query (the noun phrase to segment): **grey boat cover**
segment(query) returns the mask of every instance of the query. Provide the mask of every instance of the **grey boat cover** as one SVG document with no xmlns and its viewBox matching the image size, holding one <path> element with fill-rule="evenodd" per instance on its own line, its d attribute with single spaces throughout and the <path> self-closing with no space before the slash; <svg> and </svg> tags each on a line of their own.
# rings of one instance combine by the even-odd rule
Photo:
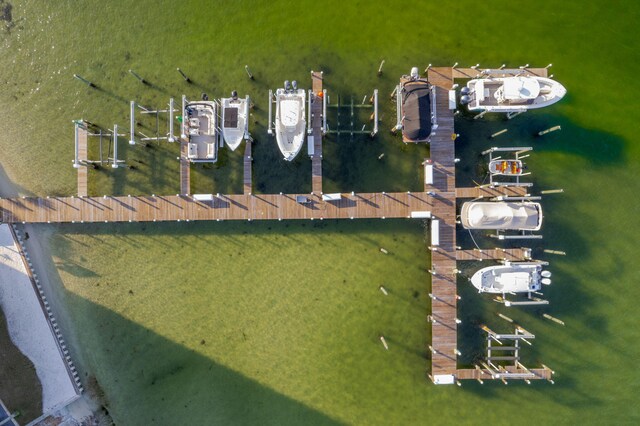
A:
<svg viewBox="0 0 640 426">
<path fill-rule="evenodd" d="M 238 126 L 238 108 L 236 107 L 226 107 L 225 110 L 225 117 L 223 125 L 223 127 L 228 128 L 237 128 Z"/>
<path fill-rule="evenodd" d="M 403 126 L 403 136 L 407 139 L 415 142 L 426 141 L 430 135 L 432 130 L 431 113 L 431 85 L 425 80 L 409 81 L 403 85 L 402 92 L 402 111 L 404 119 Z"/>
</svg>

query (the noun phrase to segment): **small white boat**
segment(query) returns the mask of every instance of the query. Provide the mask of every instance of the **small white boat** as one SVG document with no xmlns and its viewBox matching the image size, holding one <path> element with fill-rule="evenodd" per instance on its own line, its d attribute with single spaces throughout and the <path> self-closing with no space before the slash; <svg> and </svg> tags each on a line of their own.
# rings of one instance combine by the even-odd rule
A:
<svg viewBox="0 0 640 426">
<path fill-rule="evenodd" d="M 511 263 L 507 262 L 507 264 L 487 267 L 478 270 L 471 278 L 471 282 L 476 289 L 481 292 L 504 294 L 509 293 L 530 293 L 540 290 L 543 278 L 541 274 L 542 270 L 542 265 L 535 263 Z"/>
<path fill-rule="evenodd" d="M 491 160 L 489 164 L 489 170 L 492 175 L 500 175 L 515 176 L 519 176 L 523 174 L 523 164 L 521 160 L 511 159 L 507 160 L 497 159 L 495 160 Z"/>
<path fill-rule="evenodd" d="M 536 231 L 541 228 L 543 216 L 541 204 L 532 202 L 467 202 L 463 204 L 461 211 L 461 221 L 464 229 L 518 230 L 525 230 Z"/>
<path fill-rule="evenodd" d="M 290 85 L 288 81 L 285 81 L 285 87 L 277 90 L 275 96 L 276 107 L 275 124 L 275 134 L 278 146 L 286 161 L 292 161 L 299 152 L 304 142 L 306 121 L 305 120 L 305 105 L 306 93 L 304 89 L 298 89 L 295 81 Z"/>
<path fill-rule="evenodd" d="M 495 77 L 473 79 L 468 82 L 462 93 L 461 103 L 468 104 L 469 111 L 479 111 L 513 113 L 540 108 L 553 104 L 561 99 L 566 93 L 566 89 L 557 81 L 547 78 L 535 76 L 512 76 L 508 77 Z"/>
<path fill-rule="evenodd" d="M 188 141 L 187 158 L 192 162 L 217 162 L 218 145 L 220 136 L 217 127 L 217 107 L 215 103 L 207 100 L 190 102 L 185 105 L 183 120 L 184 131 Z"/>
<path fill-rule="evenodd" d="M 233 91 L 230 98 L 221 98 L 222 120 L 222 128 L 221 126 L 222 135 L 227 146 L 233 151 L 240 145 L 243 139 L 249 139 L 248 124 L 250 99 L 247 95 L 244 99 L 238 97 L 236 91 Z"/>
</svg>

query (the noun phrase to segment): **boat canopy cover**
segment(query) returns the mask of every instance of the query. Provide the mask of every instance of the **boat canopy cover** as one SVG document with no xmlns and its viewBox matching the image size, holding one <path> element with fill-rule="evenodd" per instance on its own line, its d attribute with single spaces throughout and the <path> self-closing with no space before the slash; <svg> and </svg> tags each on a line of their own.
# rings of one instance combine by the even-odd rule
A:
<svg viewBox="0 0 640 426">
<path fill-rule="evenodd" d="M 236 107 L 225 107 L 224 113 L 224 121 L 223 126 L 227 128 L 237 128 L 238 126 L 238 108 Z"/>
<path fill-rule="evenodd" d="M 520 229 L 534 230 L 538 229 L 540 224 L 541 213 L 539 204 L 525 202 L 521 203 L 499 202 L 471 202 L 466 210 L 467 214 L 462 220 L 472 229 L 505 229 L 522 230 Z"/>
<path fill-rule="evenodd" d="M 403 87 L 403 133 L 406 138 L 413 141 L 421 141 L 425 140 L 430 136 L 432 128 L 431 115 L 431 101 L 430 97 L 431 91 L 430 84 L 423 80 L 407 82 Z"/>
<path fill-rule="evenodd" d="M 536 78 L 518 77 L 513 77 L 509 78 L 505 78 L 503 83 L 504 93 L 504 98 L 508 100 L 526 100 L 535 99 L 540 93 L 540 84 Z"/>
</svg>

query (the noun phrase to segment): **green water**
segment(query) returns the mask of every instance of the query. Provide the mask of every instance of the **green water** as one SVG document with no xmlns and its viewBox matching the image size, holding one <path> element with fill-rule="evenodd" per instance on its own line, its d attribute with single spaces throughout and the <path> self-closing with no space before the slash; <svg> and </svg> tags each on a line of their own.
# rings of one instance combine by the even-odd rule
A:
<svg viewBox="0 0 640 426">
<path fill-rule="evenodd" d="M 309 84 L 309 69 L 323 69 L 329 93 L 359 100 L 376 86 L 381 91 L 382 130 L 394 126 L 393 107 L 386 99 L 398 77 L 415 65 L 547 65 L 570 92 L 561 103 L 507 122 L 497 117 L 474 121 L 465 116 L 456 120 L 460 183 L 478 182 L 478 153 L 489 146 L 515 144 L 536 148 L 528 162 L 537 190 L 564 188 L 564 194 L 545 197 L 544 247 L 568 252 L 566 257 L 549 257 L 555 284 L 545 292 L 553 304 L 545 311 L 566 321 L 565 328 L 540 318 L 541 310 L 503 310 L 459 283 L 463 297 L 460 307 L 462 363 L 471 363 L 482 345 L 475 324 L 486 322 L 496 327 L 496 310 L 514 318 L 538 337 L 527 356 L 528 365 L 546 364 L 556 370 L 556 386 L 544 383 L 510 385 L 465 383 L 463 387 L 435 387 L 426 382 L 427 257 L 421 224 L 401 221 L 311 224 L 206 224 L 105 227 L 40 227 L 50 235 L 55 263 L 64 286 L 59 295 L 69 308 L 61 320 L 78 346 L 76 357 L 102 388 L 110 412 L 118 424 L 177 423 L 187 418 L 196 423 L 319 423 L 400 424 L 497 422 L 631 424 L 640 418 L 635 400 L 640 387 L 635 361 L 639 352 L 636 305 L 640 270 L 637 266 L 640 159 L 634 71 L 640 63 L 636 39 L 640 4 L 626 1 L 536 2 L 336 2 L 133 2 L 12 2 L 12 25 L 0 35 L 0 164 L 22 193 L 71 194 L 75 190 L 71 120 L 81 117 L 105 126 L 128 127 L 128 100 L 161 108 L 171 96 L 223 95 L 234 89 L 254 98 L 254 175 L 256 192 L 310 190 L 310 161 L 303 155 L 290 165 L 282 162 L 273 141 L 266 136 L 266 92 L 287 79 Z M 326 140 L 324 185 L 327 191 L 419 189 L 418 164 L 428 154 L 424 147 L 405 147 L 383 131 L 376 140 Z M 91 193 L 177 193 L 178 185 L 177 146 L 165 144 L 129 148 L 122 139 L 121 158 L 142 161 L 136 170 L 91 170 Z M 223 151 L 219 165 L 194 169 L 194 191 L 231 192 L 241 188 L 241 154 Z M 100 90 L 90 89 L 71 77 L 76 72 L 96 83 Z M 537 139 L 534 133 L 558 123 L 563 130 Z M 381 332 L 389 336 L 391 351 L 385 353 L 376 339 Z M 127 73 L 132 68 L 152 84 L 146 88 Z M 145 117 L 142 132 L 153 133 L 156 122 Z M 189 87 L 174 68 L 181 67 L 195 83 Z M 508 133 L 493 141 L 488 136 L 506 126 Z M 376 288 L 387 284 L 393 291 L 387 299 Z M 392 257 L 379 254 L 380 246 L 392 246 Z M 247 79 L 243 65 L 250 65 L 256 81 Z M 375 75 L 381 59 L 386 59 L 382 78 Z M 279 262 L 285 257 L 295 259 L 289 267 Z"/>
</svg>

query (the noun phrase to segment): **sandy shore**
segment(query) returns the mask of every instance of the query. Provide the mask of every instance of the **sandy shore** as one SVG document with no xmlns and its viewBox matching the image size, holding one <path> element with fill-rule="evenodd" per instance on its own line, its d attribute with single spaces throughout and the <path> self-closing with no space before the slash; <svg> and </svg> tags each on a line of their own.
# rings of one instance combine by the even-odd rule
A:
<svg viewBox="0 0 640 426">
<path fill-rule="evenodd" d="M 76 393 L 56 344 L 55 340 L 27 273 L 7 224 L 0 226 L 0 305 L 6 317 L 8 330 L 13 342 L 33 363 L 42 386 L 43 397 L 43 411 L 46 412 L 59 406 L 75 397 Z"/>
</svg>

